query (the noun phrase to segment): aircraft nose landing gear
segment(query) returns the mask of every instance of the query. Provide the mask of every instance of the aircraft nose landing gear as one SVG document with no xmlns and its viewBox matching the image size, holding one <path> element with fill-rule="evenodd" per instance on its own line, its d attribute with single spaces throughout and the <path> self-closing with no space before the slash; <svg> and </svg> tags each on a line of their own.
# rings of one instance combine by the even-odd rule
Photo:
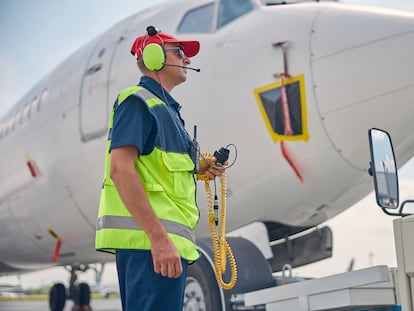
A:
<svg viewBox="0 0 414 311">
<path fill-rule="evenodd" d="M 65 267 L 65 269 L 69 271 L 71 275 L 69 289 L 69 293 L 67 294 L 65 286 L 61 283 L 54 284 L 50 291 L 49 298 L 49 303 L 50 311 L 63 311 L 66 303 L 66 299 L 70 299 L 73 300 L 74 304 L 72 311 L 92 311 L 92 308 L 90 306 L 90 288 L 88 284 L 84 283 L 75 284 L 77 280 L 77 272 L 84 272 L 89 269 L 89 266 L 72 266 L 69 268 Z"/>
</svg>

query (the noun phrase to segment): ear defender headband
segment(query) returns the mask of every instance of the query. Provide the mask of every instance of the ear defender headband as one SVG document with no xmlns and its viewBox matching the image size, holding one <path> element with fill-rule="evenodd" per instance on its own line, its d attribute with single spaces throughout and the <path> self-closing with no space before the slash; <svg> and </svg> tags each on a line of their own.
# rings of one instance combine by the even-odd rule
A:
<svg viewBox="0 0 414 311">
<path fill-rule="evenodd" d="M 145 66 L 148 70 L 155 71 L 159 71 L 164 67 L 165 59 L 166 59 L 164 47 L 164 42 L 162 38 L 158 35 L 158 31 L 152 25 L 147 28 L 147 37 L 143 40 L 142 47 L 142 52 L 143 62 Z M 147 38 L 153 36 L 157 36 L 161 43 L 161 45 L 156 43 L 150 43 L 147 45 L 145 45 Z"/>
</svg>

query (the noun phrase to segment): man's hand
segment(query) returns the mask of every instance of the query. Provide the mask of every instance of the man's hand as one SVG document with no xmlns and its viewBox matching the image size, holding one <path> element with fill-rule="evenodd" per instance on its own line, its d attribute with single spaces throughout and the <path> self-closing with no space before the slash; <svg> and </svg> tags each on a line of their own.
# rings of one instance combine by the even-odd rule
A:
<svg viewBox="0 0 414 311">
<path fill-rule="evenodd" d="M 167 232 L 154 212 L 150 204 L 139 176 L 135 168 L 135 162 L 138 155 L 138 151 L 135 147 L 129 146 L 114 149 L 111 152 L 111 176 L 124 204 L 138 225 L 144 229 L 151 242 L 153 260 L 154 268 L 154 272 L 159 273 L 165 277 L 176 278 L 180 276 L 182 272 L 181 258 L 175 246 L 169 238 Z"/>
<path fill-rule="evenodd" d="M 151 242 L 152 246 L 151 249 L 153 260 L 154 272 L 160 274 L 165 277 L 173 278 L 177 278 L 181 275 L 183 270 L 181 260 L 178 251 L 175 246 L 169 238 L 165 237 Z"/>
<path fill-rule="evenodd" d="M 220 176 L 225 172 L 225 168 L 223 165 L 219 164 L 216 163 L 216 159 L 213 155 L 209 154 L 201 156 L 199 162 L 199 174 L 201 175 L 205 174 L 210 178 L 208 179 L 213 180 L 216 176 Z M 224 164 L 224 166 L 228 164 L 227 160 Z"/>
</svg>

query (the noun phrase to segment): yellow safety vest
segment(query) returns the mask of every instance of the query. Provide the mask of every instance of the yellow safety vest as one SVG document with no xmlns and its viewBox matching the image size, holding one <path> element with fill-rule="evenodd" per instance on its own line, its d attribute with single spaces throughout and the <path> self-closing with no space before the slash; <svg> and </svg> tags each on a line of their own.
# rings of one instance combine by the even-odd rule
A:
<svg viewBox="0 0 414 311">
<path fill-rule="evenodd" d="M 187 152 L 177 152 L 166 150 L 165 140 L 172 135 L 165 135 L 167 130 L 171 130 L 171 126 L 177 127 L 177 117 L 165 112 L 168 106 L 163 101 L 147 90 L 139 86 L 133 86 L 120 93 L 118 100 L 119 105 L 130 95 L 138 96 L 144 99 L 153 117 L 159 121 L 163 121 L 163 126 L 158 129 L 156 145 L 152 152 L 147 155 L 141 155 L 136 159 L 135 167 L 141 179 L 149 201 L 155 213 L 167 231 L 169 237 L 177 248 L 181 257 L 191 261 L 196 260 L 199 256 L 195 240 L 194 230 L 199 218 L 199 211 L 196 205 L 194 172 L 194 164 Z M 106 150 L 105 173 L 98 214 L 96 233 L 96 249 L 101 251 L 114 252 L 118 249 L 138 249 L 149 250 L 151 246 L 148 236 L 135 221 L 123 203 L 110 176 L 110 149 L 111 141 L 109 136 Z M 113 108 L 109 125 L 111 134 L 114 112 Z M 187 142 L 181 141 L 182 145 Z"/>
</svg>

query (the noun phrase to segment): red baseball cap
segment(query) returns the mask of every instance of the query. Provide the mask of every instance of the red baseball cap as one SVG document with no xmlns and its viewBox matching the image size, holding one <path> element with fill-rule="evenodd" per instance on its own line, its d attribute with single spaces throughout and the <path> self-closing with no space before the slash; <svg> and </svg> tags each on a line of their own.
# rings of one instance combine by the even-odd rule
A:
<svg viewBox="0 0 414 311">
<path fill-rule="evenodd" d="M 160 45 L 164 45 L 166 43 L 178 43 L 181 45 L 184 52 L 187 57 L 191 57 L 195 56 L 199 52 L 200 46 L 199 41 L 191 40 L 180 40 L 164 32 L 158 32 L 153 26 L 149 26 L 145 35 L 140 36 L 136 38 L 131 48 L 131 54 L 139 58 L 142 56 L 143 49 L 150 43 L 155 43 Z"/>
</svg>

